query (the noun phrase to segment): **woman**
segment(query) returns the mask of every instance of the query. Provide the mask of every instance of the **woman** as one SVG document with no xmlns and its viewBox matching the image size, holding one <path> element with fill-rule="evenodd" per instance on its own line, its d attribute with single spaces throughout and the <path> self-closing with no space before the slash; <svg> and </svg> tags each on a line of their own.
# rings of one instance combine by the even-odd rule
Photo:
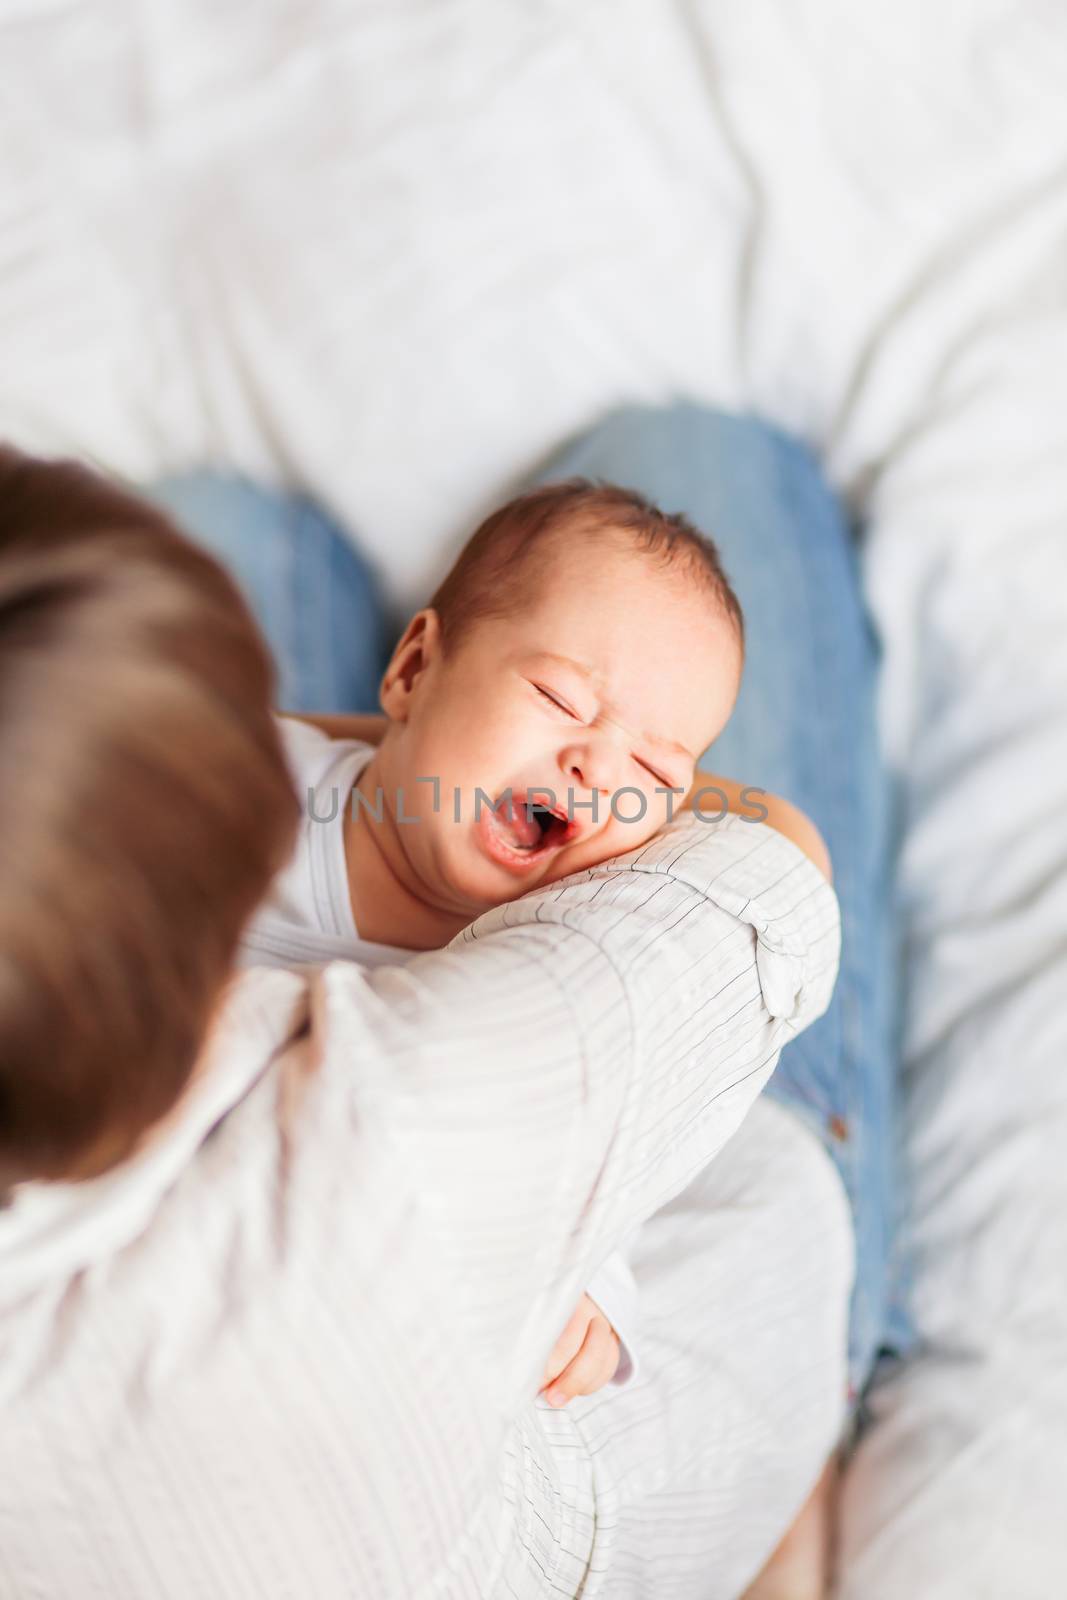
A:
<svg viewBox="0 0 1067 1600">
<path fill-rule="evenodd" d="M 815 1475 L 840 1418 L 826 1387 L 806 1402 L 784 1345 L 756 1368 L 755 1390 L 730 1385 L 728 1319 L 685 1378 L 722 1431 L 627 1464 L 609 1417 L 546 1418 L 529 1402 L 546 1352 L 596 1253 L 689 1184 L 734 1132 L 785 1042 L 826 1008 L 836 965 L 836 902 L 820 873 L 791 843 L 758 824 L 759 850 L 741 824 L 654 843 L 672 930 L 656 926 L 643 871 L 619 863 L 610 905 L 582 882 L 482 919 L 452 948 L 373 975 L 336 965 L 315 976 L 261 972 L 227 983 L 237 933 L 287 849 L 293 809 L 269 721 L 270 679 L 261 645 L 224 578 L 135 501 L 77 472 L 6 458 L 0 483 L 4 905 L 0 1162 L 10 1201 L 0 1220 L 0 1325 L 8 1522 L 0 1543 L 12 1592 L 343 1594 L 735 1593 L 769 1548 L 750 1513 L 762 1491 L 781 1527 Z M 782 1112 L 762 1105 L 711 1169 L 723 1219 L 760 1235 L 760 1281 L 729 1286 L 807 1316 L 839 1300 L 848 1276 L 844 1255 L 797 1264 L 797 1252 L 839 1223 L 840 1194 L 816 1144 L 785 1138 Z M 691 1524 L 642 1576 L 640 1518 L 671 1506 Z M 815 1199 L 784 1247 L 777 1226 L 795 1183 Z M 716 986 L 686 976 L 715 950 Z M 646 1391 L 645 1445 L 660 1413 L 656 1388 Z M 711 1529 L 720 1564 L 709 1577 L 705 1541 Z M 786 877 L 805 892 L 793 903 L 776 890 Z"/>
</svg>

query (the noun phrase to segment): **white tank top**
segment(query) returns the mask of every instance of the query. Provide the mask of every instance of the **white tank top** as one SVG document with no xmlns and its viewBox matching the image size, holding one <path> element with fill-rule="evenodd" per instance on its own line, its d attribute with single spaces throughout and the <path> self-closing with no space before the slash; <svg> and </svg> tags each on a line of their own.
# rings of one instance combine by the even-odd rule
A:
<svg viewBox="0 0 1067 1600">
<path fill-rule="evenodd" d="M 373 755 L 374 747 L 362 741 L 331 739 L 319 729 L 289 716 L 276 718 L 302 811 L 296 843 L 290 861 L 274 879 L 267 897 L 257 909 L 242 935 L 238 960 L 240 966 L 292 967 L 344 958 L 369 966 L 405 962 L 417 952 L 361 939 L 351 908 L 344 842 L 344 820 L 354 784 Z"/>
</svg>

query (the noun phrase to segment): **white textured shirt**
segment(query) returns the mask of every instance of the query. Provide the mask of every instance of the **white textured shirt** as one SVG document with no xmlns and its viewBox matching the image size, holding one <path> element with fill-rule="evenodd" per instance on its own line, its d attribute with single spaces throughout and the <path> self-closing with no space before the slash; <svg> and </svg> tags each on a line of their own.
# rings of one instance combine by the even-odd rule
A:
<svg viewBox="0 0 1067 1600">
<path fill-rule="evenodd" d="M 730 816 L 711 822 L 685 817 L 638 851 L 487 913 L 443 950 L 372 970 L 337 961 L 315 974 L 256 969 L 236 981 L 215 1029 L 206 1067 L 153 1144 L 109 1175 L 84 1184 L 21 1186 L 0 1218 L 0 1595 L 115 1600 L 155 1597 L 453 1597 L 577 1595 L 594 1549 L 601 1484 L 589 1452 L 554 1449 L 531 1398 L 544 1360 L 593 1263 L 686 1185 L 728 1141 L 769 1076 L 781 1047 L 825 1011 L 837 972 L 841 924 L 834 890 L 797 847 L 765 825 Z"/>
</svg>

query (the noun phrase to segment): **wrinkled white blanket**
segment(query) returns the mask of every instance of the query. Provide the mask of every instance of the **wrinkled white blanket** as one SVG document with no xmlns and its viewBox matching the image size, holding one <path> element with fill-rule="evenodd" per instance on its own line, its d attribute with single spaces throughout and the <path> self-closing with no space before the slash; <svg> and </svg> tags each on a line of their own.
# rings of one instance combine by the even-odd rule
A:
<svg viewBox="0 0 1067 1600">
<path fill-rule="evenodd" d="M 849 1600 L 1043 1600 L 1067 1586 L 1067 1267 L 1067 209 L 1067 18 L 1053 0 L 980 0 L 968 7 L 830 0 L 535 0 L 0 0 L 0 431 L 33 448 L 87 452 L 136 479 L 207 460 L 310 487 L 357 530 L 399 604 L 419 600 L 475 518 L 559 439 L 623 400 L 686 395 L 766 413 L 811 439 L 864 523 L 864 582 L 886 652 L 880 715 L 904 810 L 899 896 L 906 940 L 906 1142 L 923 1356 L 879 1393 L 877 1423 L 854 1465 L 846 1507 L 843 1594 Z"/>
</svg>

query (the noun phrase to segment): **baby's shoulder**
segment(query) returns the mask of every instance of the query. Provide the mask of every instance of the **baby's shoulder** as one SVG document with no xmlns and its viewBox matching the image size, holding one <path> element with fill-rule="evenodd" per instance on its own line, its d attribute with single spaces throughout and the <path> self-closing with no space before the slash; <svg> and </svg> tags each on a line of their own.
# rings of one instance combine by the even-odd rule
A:
<svg viewBox="0 0 1067 1600">
<path fill-rule="evenodd" d="M 322 730 L 294 715 L 276 712 L 275 721 L 287 761 L 294 779 L 303 783 L 314 782 L 321 767 L 329 760 L 332 742 Z"/>
</svg>

